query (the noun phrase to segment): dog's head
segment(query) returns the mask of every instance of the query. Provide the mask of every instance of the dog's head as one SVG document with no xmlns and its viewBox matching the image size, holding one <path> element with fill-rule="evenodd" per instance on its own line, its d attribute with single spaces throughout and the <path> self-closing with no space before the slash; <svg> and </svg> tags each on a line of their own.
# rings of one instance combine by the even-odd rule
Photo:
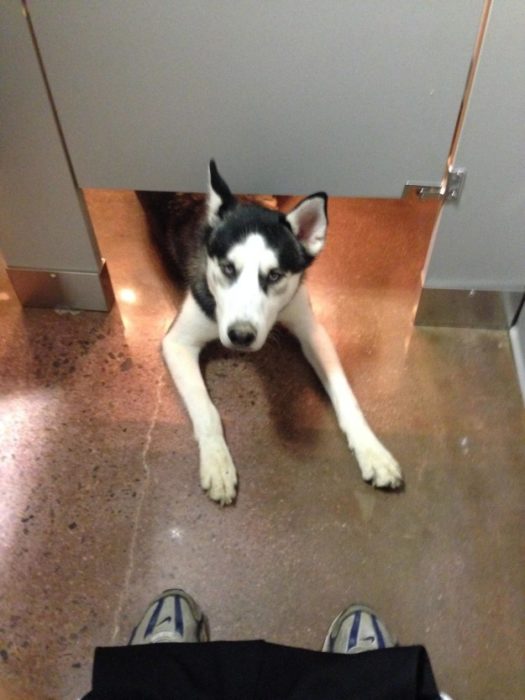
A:
<svg viewBox="0 0 525 700">
<path fill-rule="evenodd" d="M 291 301 L 299 286 L 303 272 L 311 263 L 324 246 L 327 226 L 327 195 L 320 192 L 303 199 L 292 211 L 286 214 L 257 205 L 241 202 L 235 198 L 217 170 L 215 162 L 211 160 L 209 168 L 209 183 L 207 203 L 207 283 L 216 303 L 216 315 L 221 343 L 229 348 L 243 350 L 259 350 L 264 343 L 281 310 Z"/>
</svg>

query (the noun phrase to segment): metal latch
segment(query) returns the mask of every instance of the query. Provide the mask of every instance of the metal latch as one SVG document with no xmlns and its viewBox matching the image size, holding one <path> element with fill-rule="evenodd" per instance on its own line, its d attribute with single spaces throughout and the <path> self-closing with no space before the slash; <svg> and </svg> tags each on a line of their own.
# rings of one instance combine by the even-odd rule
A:
<svg viewBox="0 0 525 700">
<path fill-rule="evenodd" d="M 447 202 L 458 202 L 461 196 L 467 173 L 466 168 L 449 166 L 447 175 L 441 184 L 430 183 L 426 184 L 416 183 L 409 181 L 406 184 L 403 193 L 403 197 L 414 193 L 419 199 L 436 198 L 440 198 Z"/>
</svg>

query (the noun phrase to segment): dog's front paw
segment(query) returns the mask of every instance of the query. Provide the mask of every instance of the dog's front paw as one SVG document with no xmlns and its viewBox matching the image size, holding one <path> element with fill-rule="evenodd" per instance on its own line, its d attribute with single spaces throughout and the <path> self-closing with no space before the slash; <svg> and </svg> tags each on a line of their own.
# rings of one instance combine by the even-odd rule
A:
<svg viewBox="0 0 525 700">
<path fill-rule="evenodd" d="M 226 444 L 222 438 L 214 438 L 201 442 L 200 447 L 200 472 L 201 486 L 208 494 L 211 499 L 218 502 L 222 505 L 228 505 L 232 503 L 236 495 L 237 476 L 235 467 Z"/>
<path fill-rule="evenodd" d="M 395 489 L 400 488 L 403 484 L 403 479 L 400 467 L 395 459 L 381 443 L 375 437 L 371 440 L 368 440 L 363 444 L 355 446 L 355 453 L 361 470 L 362 476 L 365 481 L 370 482 L 377 488 L 386 488 Z"/>
</svg>

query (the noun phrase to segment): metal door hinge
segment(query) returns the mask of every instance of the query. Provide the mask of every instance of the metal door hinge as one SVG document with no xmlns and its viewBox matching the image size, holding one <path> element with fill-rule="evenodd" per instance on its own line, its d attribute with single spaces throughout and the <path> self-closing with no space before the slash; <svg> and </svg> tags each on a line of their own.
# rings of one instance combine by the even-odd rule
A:
<svg viewBox="0 0 525 700">
<path fill-rule="evenodd" d="M 420 199 L 435 198 L 439 198 L 446 202 L 459 202 L 467 174 L 466 168 L 449 166 L 446 176 L 441 184 L 429 183 L 421 183 L 417 184 L 412 181 L 407 182 L 404 189 L 403 196 L 414 194 Z"/>
</svg>

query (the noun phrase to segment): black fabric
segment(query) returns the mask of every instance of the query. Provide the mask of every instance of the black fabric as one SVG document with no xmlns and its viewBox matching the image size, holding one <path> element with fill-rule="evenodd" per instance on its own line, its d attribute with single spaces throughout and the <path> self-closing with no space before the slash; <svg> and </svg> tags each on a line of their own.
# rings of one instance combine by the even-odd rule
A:
<svg viewBox="0 0 525 700">
<path fill-rule="evenodd" d="M 92 690 L 84 700 L 276 700 L 436 700 L 439 696 L 425 649 L 420 646 L 394 648 L 351 655 L 323 653 L 281 646 L 259 641 L 244 642 L 219 642 L 195 644 L 156 644 L 137 646 L 98 648 L 95 653 Z"/>
</svg>

